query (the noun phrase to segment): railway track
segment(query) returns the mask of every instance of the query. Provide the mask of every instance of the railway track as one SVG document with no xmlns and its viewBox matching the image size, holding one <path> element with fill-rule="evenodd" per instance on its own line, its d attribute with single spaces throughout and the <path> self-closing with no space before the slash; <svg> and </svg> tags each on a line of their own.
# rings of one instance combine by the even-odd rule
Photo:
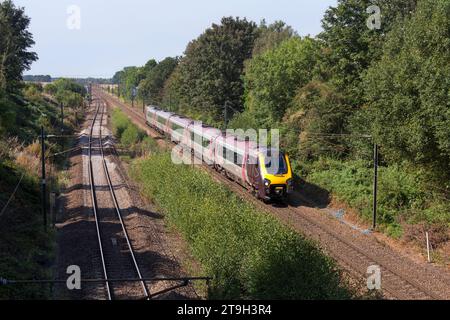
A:
<svg viewBox="0 0 450 320">
<path fill-rule="evenodd" d="M 121 209 L 116 196 L 106 160 L 105 153 L 104 142 L 106 137 L 103 136 L 103 119 L 105 112 L 106 104 L 100 100 L 96 100 L 96 110 L 89 131 L 88 164 L 88 172 L 93 215 L 95 222 L 103 280 L 104 278 L 105 295 L 108 300 L 116 299 L 121 297 L 128 298 L 132 297 L 150 299 L 150 293 L 144 280 L 140 269 L 122 216 Z M 106 183 L 106 188 L 102 184 L 102 193 L 109 192 L 109 206 L 104 194 L 100 206 L 98 194 L 99 185 L 95 178 L 103 173 L 102 181 Z M 114 283 L 110 279 L 136 279 L 139 281 Z M 94 150 L 93 145 L 96 138 L 98 143 L 98 148 Z M 95 136 L 94 131 L 99 132 Z M 94 162 L 94 156 L 98 158 Z M 95 150 L 98 154 L 93 154 Z"/>
<path fill-rule="evenodd" d="M 206 166 L 203 166 L 218 180 L 226 185 L 243 198 L 250 201 L 258 208 L 273 215 L 289 226 L 299 231 L 306 236 L 314 240 L 348 272 L 362 286 L 366 285 L 368 267 L 375 265 L 380 266 L 382 278 L 382 290 L 386 298 L 395 299 L 414 299 L 419 300 L 442 299 L 450 299 L 450 277 L 443 270 L 439 271 L 431 267 L 420 266 L 408 258 L 402 256 L 381 244 L 371 237 L 354 232 L 350 235 L 348 231 L 340 233 L 344 228 L 350 229 L 334 221 L 325 221 L 324 217 L 312 214 L 305 209 L 295 206 L 277 207 L 267 206 L 257 200 L 240 186 L 223 175 Z M 114 100 L 110 97 L 105 95 L 105 99 L 121 106 L 128 114 L 132 118 L 141 125 L 145 125 L 145 115 L 130 108 L 126 104 Z M 152 137 L 161 136 L 153 130 Z"/>
</svg>

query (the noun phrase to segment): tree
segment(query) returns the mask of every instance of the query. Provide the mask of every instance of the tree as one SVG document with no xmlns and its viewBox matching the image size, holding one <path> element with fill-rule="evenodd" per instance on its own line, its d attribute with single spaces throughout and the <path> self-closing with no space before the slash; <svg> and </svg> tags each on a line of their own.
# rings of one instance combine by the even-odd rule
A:
<svg viewBox="0 0 450 320">
<path fill-rule="evenodd" d="M 201 115 L 213 122 L 222 122 L 224 105 L 227 104 L 235 110 L 241 110 L 243 106 L 243 96 L 244 90 L 241 76 L 244 68 L 244 61 L 251 57 L 254 43 L 257 36 L 257 27 L 255 23 L 242 19 L 229 17 L 221 19 L 221 25 L 214 24 L 199 37 L 188 45 L 184 56 L 180 62 L 178 73 L 180 83 L 175 87 L 179 92 L 165 92 L 171 95 L 181 97 L 181 103 L 188 106 L 191 114 Z"/>
<path fill-rule="evenodd" d="M 312 81 L 298 91 L 284 117 L 283 126 L 283 135 L 285 138 L 285 146 L 290 155 L 296 159 L 316 159 L 321 156 L 326 155 L 342 156 L 343 152 L 347 149 L 341 140 L 331 135 L 344 132 L 346 124 L 347 114 L 350 110 L 346 104 L 343 96 L 334 88 L 329 84 L 316 81 Z"/>
<path fill-rule="evenodd" d="M 284 42 L 278 47 L 255 57 L 248 63 L 244 77 L 246 94 L 245 99 L 246 112 L 250 112 L 254 117 L 259 126 L 270 128 L 278 124 L 283 117 L 298 89 L 305 85 L 313 79 L 313 72 L 319 52 L 319 46 L 317 41 L 307 37 L 302 39 L 297 36 Z"/>
<path fill-rule="evenodd" d="M 143 68 L 133 66 L 129 67 L 125 67 L 122 71 L 117 72 L 113 77 L 113 83 L 119 84 L 120 90 L 121 95 L 127 97 L 125 98 L 131 99 L 132 97 L 133 89 L 138 87 L 139 83 L 144 77 Z"/>
<path fill-rule="evenodd" d="M 360 106 L 363 102 L 363 89 L 360 84 L 363 73 L 372 63 L 378 60 L 381 54 L 381 50 L 386 34 L 390 31 L 397 21 L 409 15 L 415 8 L 416 0 L 338 0 L 338 5 L 327 10 L 322 21 L 324 31 L 318 36 L 323 42 L 323 57 L 320 70 L 323 80 L 329 81 L 347 96 L 353 106 Z M 381 9 L 381 28 L 372 30 L 367 27 L 367 21 L 370 16 L 366 9 L 375 4 Z"/>
<path fill-rule="evenodd" d="M 286 25 L 283 21 L 277 21 L 272 24 L 267 25 L 264 19 L 259 27 L 259 35 L 255 42 L 254 48 L 253 49 L 252 56 L 256 56 L 269 50 L 274 49 L 278 46 L 284 41 L 294 36 L 298 36 L 298 34 L 293 30 L 291 26 Z"/>
<path fill-rule="evenodd" d="M 146 102 L 154 104 L 161 104 L 162 100 L 164 84 L 170 76 L 178 64 L 178 58 L 173 58 L 169 57 L 154 66 L 146 73 L 146 77 L 141 81 L 139 85 L 139 89 L 140 95 L 144 98 Z"/>
<path fill-rule="evenodd" d="M 369 120 L 364 124 L 369 127 L 376 140 L 382 145 L 385 156 L 393 160 L 407 159 L 417 164 L 432 165 L 437 172 L 450 172 L 450 34 L 450 0 L 420 0 L 414 14 L 403 23 L 396 26 L 388 36 L 380 61 L 372 65 L 364 79 L 368 107 L 364 111 L 367 115 L 360 118 Z"/>
<path fill-rule="evenodd" d="M 30 20 L 25 14 L 23 8 L 18 8 L 9 0 L 7 0 L 0 3 L 0 90 L 11 92 L 18 90 L 18 85 L 21 81 L 23 71 L 28 70 L 32 62 L 37 61 L 37 54 L 28 50 L 34 43 L 32 35 L 28 30 Z"/>
</svg>

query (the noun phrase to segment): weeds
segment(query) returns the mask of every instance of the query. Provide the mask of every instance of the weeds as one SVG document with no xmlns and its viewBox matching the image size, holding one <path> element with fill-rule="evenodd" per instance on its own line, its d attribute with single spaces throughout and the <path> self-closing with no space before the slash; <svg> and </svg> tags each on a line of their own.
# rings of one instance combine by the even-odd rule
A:
<svg viewBox="0 0 450 320">
<path fill-rule="evenodd" d="M 333 261 L 326 257 L 311 243 L 281 224 L 274 218 L 256 211 L 254 207 L 240 199 L 225 187 L 212 180 L 210 176 L 204 172 L 188 166 L 173 165 L 169 153 L 158 153 L 144 160 L 137 160 L 132 167 L 132 175 L 143 184 L 144 193 L 155 201 L 164 211 L 170 224 L 174 225 L 183 235 L 187 241 L 194 256 L 202 265 L 206 274 L 214 277 L 209 298 L 229 299 L 343 299 L 352 297 L 348 290 L 340 284 L 340 276 Z"/>
</svg>

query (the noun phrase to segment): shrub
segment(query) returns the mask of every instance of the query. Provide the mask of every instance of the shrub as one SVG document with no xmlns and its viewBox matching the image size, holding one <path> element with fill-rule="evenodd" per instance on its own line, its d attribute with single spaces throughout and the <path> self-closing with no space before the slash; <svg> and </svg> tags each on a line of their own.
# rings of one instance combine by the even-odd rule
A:
<svg viewBox="0 0 450 320">
<path fill-rule="evenodd" d="M 145 194 L 153 199 L 164 211 L 170 224 L 174 225 L 182 234 L 189 244 L 193 254 L 203 267 L 206 274 L 214 277 L 210 294 L 211 298 L 230 299 L 338 299 L 350 297 L 349 291 L 339 284 L 340 278 L 333 262 L 325 256 L 311 243 L 292 231 L 270 216 L 256 211 L 254 207 L 239 198 L 225 187 L 219 184 L 203 171 L 188 166 L 174 165 L 168 153 L 158 153 L 147 159 L 136 161 L 132 167 L 132 175 L 142 183 Z"/>
<path fill-rule="evenodd" d="M 144 135 L 135 125 L 129 125 L 125 130 L 122 135 L 120 140 L 123 145 L 127 146 L 131 146 L 138 143 L 143 139 Z"/>
<path fill-rule="evenodd" d="M 378 220 L 385 228 L 386 233 L 398 237 L 402 235 L 402 222 L 413 223 L 425 222 L 430 225 L 450 226 L 448 200 L 440 198 L 438 192 L 431 190 L 422 176 L 415 168 L 405 162 L 401 164 L 393 164 L 388 167 L 379 167 Z M 373 169 L 370 162 L 361 160 L 349 161 L 342 161 L 323 158 L 309 167 L 308 181 L 325 188 L 333 193 L 337 199 L 345 202 L 360 212 L 363 218 L 367 220 L 371 219 L 372 209 L 372 189 Z"/>
<path fill-rule="evenodd" d="M 120 109 L 114 109 L 112 115 L 112 126 L 114 135 L 119 139 L 121 139 L 123 132 L 126 130 L 130 123 L 129 119 L 126 116 Z"/>
</svg>

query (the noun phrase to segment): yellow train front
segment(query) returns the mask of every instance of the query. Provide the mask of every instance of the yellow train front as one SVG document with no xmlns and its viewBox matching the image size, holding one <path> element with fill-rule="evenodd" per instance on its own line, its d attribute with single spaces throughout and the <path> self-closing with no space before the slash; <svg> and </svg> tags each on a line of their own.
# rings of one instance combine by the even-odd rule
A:
<svg viewBox="0 0 450 320">
<path fill-rule="evenodd" d="M 257 197 L 265 201 L 276 200 L 286 200 L 289 194 L 293 192 L 293 176 L 290 161 L 288 155 L 278 150 L 269 149 L 267 150 L 260 150 L 257 155 L 257 160 L 255 166 L 249 165 L 247 169 L 248 171 L 249 182 L 253 187 Z"/>
</svg>

